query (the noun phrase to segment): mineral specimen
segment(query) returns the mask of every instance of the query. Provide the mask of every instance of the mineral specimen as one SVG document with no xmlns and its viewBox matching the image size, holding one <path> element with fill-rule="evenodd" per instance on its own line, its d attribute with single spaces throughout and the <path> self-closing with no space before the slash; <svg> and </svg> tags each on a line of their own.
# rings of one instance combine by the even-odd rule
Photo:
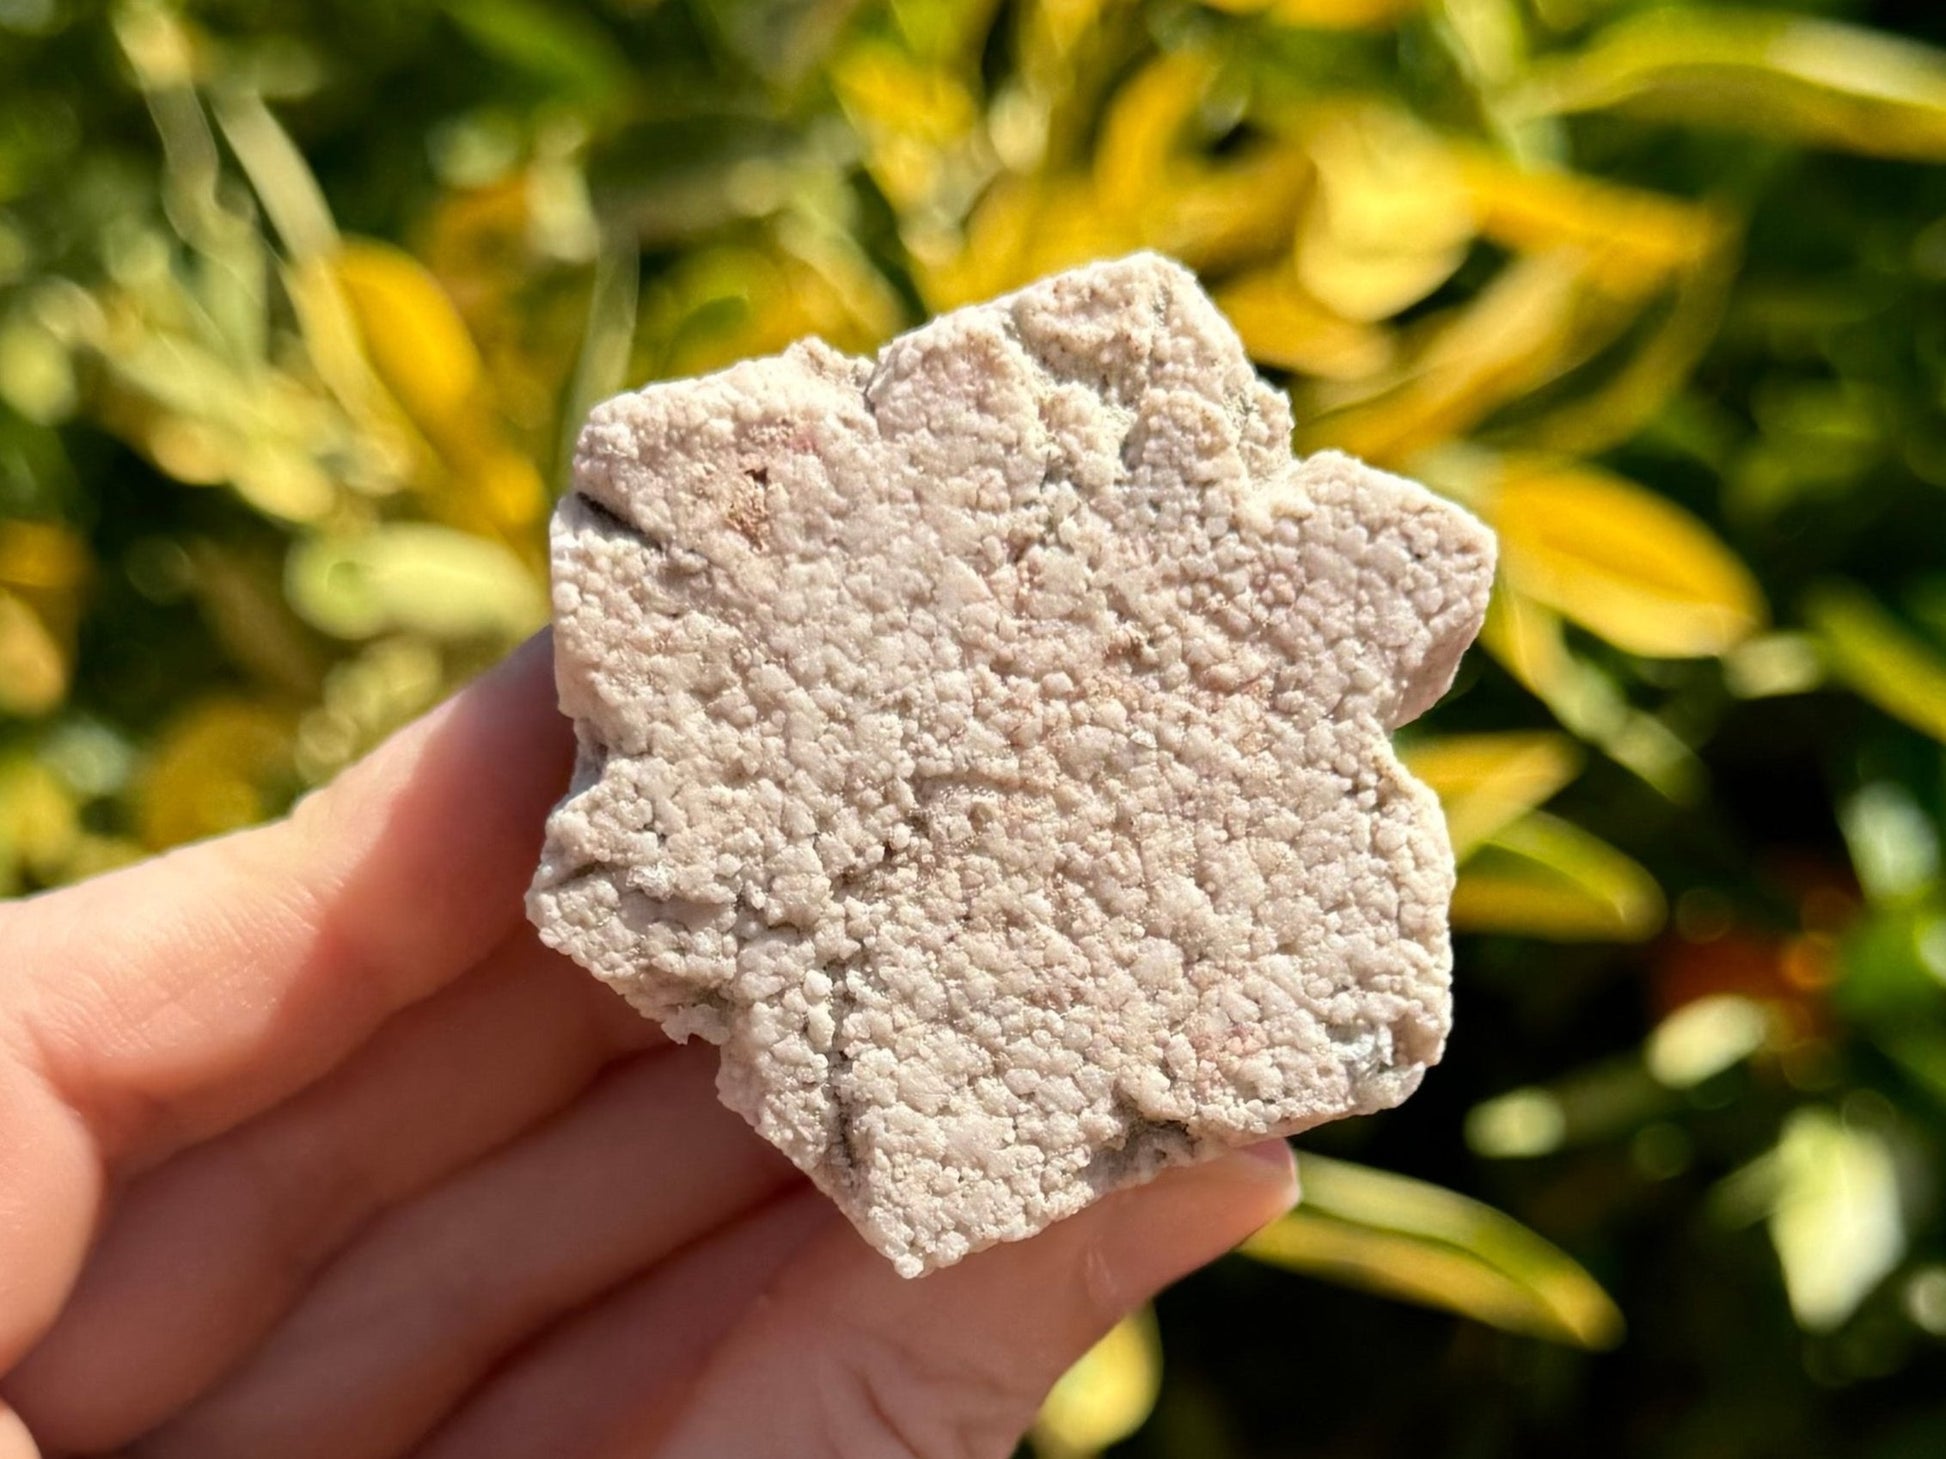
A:
<svg viewBox="0 0 1946 1459">
<path fill-rule="evenodd" d="M 1403 1100 L 1440 1055 L 1449 1023 L 1451 857 L 1435 797 L 1401 770 L 1386 735 L 1442 694 L 1483 615 L 1495 549 L 1486 528 L 1416 485 L 1329 452 L 1294 461 L 1287 402 L 1255 376 L 1235 335 L 1184 269 L 1152 254 L 1082 268 L 928 323 L 864 361 L 807 340 L 779 355 L 607 401 L 588 420 L 552 539 L 560 701 L 578 729 L 579 764 L 549 829 L 529 908 L 543 935 L 676 1035 L 721 1044 L 721 1096 L 800 1166 L 907 1276 L 1019 1238 L 1165 1166 Z"/>
</svg>

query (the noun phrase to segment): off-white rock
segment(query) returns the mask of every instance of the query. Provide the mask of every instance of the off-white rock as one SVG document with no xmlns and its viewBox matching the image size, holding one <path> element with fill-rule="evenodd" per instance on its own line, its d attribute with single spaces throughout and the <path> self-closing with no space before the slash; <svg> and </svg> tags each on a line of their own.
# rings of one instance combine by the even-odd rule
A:
<svg viewBox="0 0 1946 1459">
<path fill-rule="evenodd" d="M 1494 542 L 1477 521 L 1413 484 L 1329 452 L 1293 461 L 1286 401 L 1256 378 L 1235 335 L 1180 266 L 1145 255 L 1078 270 L 934 321 L 861 361 L 809 340 L 773 357 L 608 401 L 591 415 L 553 531 L 555 635 L 561 703 L 576 722 L 581 756 L 567 797 L 553 814 L 529 909 L 542 934 L 671 1031 L 722 1044 L 721 1096 L 812 1177 L 907 1276 L 1036 1230 L 1166 1166 L 1401 1101 L 1440 1055 L 1449 1022 L 1451 856 L 1436 799 L 1396 761 L 1385 734 L 1442 694 L 1485 611 Z"/>
</svg>

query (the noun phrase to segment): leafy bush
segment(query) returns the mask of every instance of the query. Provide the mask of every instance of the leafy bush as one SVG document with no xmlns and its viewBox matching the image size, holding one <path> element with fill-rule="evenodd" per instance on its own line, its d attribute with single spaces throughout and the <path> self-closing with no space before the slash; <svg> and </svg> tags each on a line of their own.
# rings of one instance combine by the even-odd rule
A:
<svg viewBox="0 0 1946 1459">
<path fill-rule="evenodd" d="M 1155 246 L 1194 265 L 1299 414 L 1299 448 L 1338 445 L 1428 481 L 1496 524 L 1505 564 L 1487 633 L 1452 696 L 1401 744 L 1445 799 L 1463 866 L 1457 899 L 1459 1035 L 1420 1101 L 1305 1141 L 1308 1205 L 1105 1343 L 1056 1393 L 1034 1442 L 1046 1455 L 1097 1452 L 1155 1412 L 1125 1452 L 1177 1456 L 1446 1454 L 1897 1455 L 1946 1451 L 1946 1231 L 1934 1178 L 1946 1132 L 1946 424 L 1946 60 L 1937 8 L 1802 0 L 1759 7 L 1615 0 L 380 0 L 4 0 L 0 5 L 0 890 L 29 891 L 273 813 L 545 620 L 544 520 L 577 420 L 604 393 L 775 349 L 807 332 L 862 350 L 924 316 L 1087 258 Z"/>
</svg>

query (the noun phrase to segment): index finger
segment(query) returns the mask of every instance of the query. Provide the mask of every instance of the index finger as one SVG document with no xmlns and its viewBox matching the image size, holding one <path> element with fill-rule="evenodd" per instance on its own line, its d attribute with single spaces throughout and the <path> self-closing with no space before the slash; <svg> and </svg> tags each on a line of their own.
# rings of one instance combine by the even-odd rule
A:
<svg viewBox="0 0 1946 1459">
<path fill-rule="evenodd" d="M 437 990 L 482 957 L 517 925 L 547 810 L 566 785 L 573 736 L 554 706 L 550 644 L 544 634 L 305 801 L 286 820 L 187 848 L 9 909 L 7 940 L 18 971 L 0 987 L 0 1036 L 18 1034 L 27 1064 L 84 1123 L 105 1160 L 139 1164 L 261 1111 L 330 1069 L 391 1014 Z"/>
</svg>

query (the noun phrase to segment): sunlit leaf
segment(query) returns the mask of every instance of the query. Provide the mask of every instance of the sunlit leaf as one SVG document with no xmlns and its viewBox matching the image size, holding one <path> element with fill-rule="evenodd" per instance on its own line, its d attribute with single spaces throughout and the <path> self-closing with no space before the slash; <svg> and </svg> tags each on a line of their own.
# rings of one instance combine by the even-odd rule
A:
<svg viewBox="0 0 1946 1459">
<path fill-rule="evenodd" d="M 1543 1157 L 1569 1147 L 1616 1141 L 1680 1110 L 1681 1094 L 1656 1079 L 1636 1053 L 1624 1053 L 1587 1063 L 1543 1085 L 1519 1087 L 1477 1104 L 1467 1115 L 1464 1132 L 1470 1149 L 1490 1159 L 1527 1159 Z"/>
<path fill-rule="evenodd" d="M 1162 1378 L 1162 1349 L 1153 1310 L 1146 1306 L 1117 1324 L 1055 1384 L 1042 1406 L 1030 1437 L 1035 1451 L 1043 1459 L 1089 1459 L 1134 1433 L 1147 1419 L 1159 1394 Z"/>
<path fill-rule="evenodd" d="M 1653 323 L 1646 331 L 1633 331 L 1625 341 L 1626 354 L 1603 380 L 1546 408 L 1527 429 L 1535 448 L 1570 454 L 1594 455 L 1621 444 L 1663 416 L 1718 335 L 1736 278 L 1738 262 L 1731 237 L 1719 234 L 1720 247 L 1693 266 L 1682 269 L 1674 277 L 1673 289 L 1651 307 Z"/>
<path fill-rule="evenodd" d="M 1571 1258 L 1521 1224 L 1477 1201 L 1428 1183 L 1304 1152 L 1297 1157 L 1304 1203 L 1247 1241 L 1239 1250 L 1258 1260 L 1411 1302 L 1442 1308 L 1504 1330 L 1587 1348 L 1608 1348 L 1622 1340 L 1622 1315 L 1599 1285 Z"/>
<path fill-rule="evenodd" d="M 1509 584 L 1631 653 L 1671 657 L 1721 654 L 1760 627 L 1766 615 L 1761 593 L 1748 570 L 1701 522 L 1670 502 L 1630 482 L 1581 464 L 1510 463 L 1489 509 L 1500 538 L 1502 571 Z"/>
<path fill-rule="evenodd" d="M 1452 275 L 1463 261 L 1474 230 L 1473 207 L 1454 151 L 1403 110 L 1375 101 L 1333 108 L 1319 115 L 1308 130 L 1307 145 L 1318 177 L 1296 241 L 1295 258 L 1298 280 L 1311 296 L 1346 319 L 1370 321 L 1386 318 L 1424 298 Z"/>
<path fill-rule="evenodd" d="M 1424 7 L 1427 0 L 1201 0 L 1209 8 L 1239 15 L 1260 15 L 1277 23 L 1294 26 L 1326 28 L 1374 28 L 1392 24 Z"/>
<path fill-rule="evenodd" d="M 1154 206 L 1170 182 L 1175 159 L 1193 115 L 1219 73 L 1214 57 L 1199 51 L 1185 50 L 1163 54 L 1121 86 L 1105 112 L 1094 164 L 1095 195 L 1099 205 L 1112 213 L 1134 214 Z"/>
<path fill-rule="evenodd" d="M 1512 933 L 1559 941 L 1638 941 L 1653 935 L 1662 924 L 1665 907 L 1658 884 L 1639 864 L 1598 838 L 1567 821 L 1535 811 L 1496 832 L 1479 847 L 1460 874 L 1452 899 L 1451 916 L 1455 928 L 1472 931 Z"/>
<path fill-rule="evenodd" d="M 1770 632 L 1745 641 L 1723 657 L 1724 685 L 1739 698 L 1752 699 L 1799 694 L 1813 691 L 1824 682 L 1825 669 L 1816 640 L 1811 635 L 1795 632 Z"/>
<path fill-rule="evenodd" d="M 27 419 L 43 425 L 56 425 L 68 418 L 77 401 L 77 385 L 70 353 L 63 343 L 44 327 L 34 321 L 17 317 L 0 324 L 0 401 Z"/>
<path fill-rule="evenodd" d="M 0 896 L 16 890 L 21 871 L 43 884 L 55 880 L 70 858 L 82 834 L 75 797 L 57 775 L 33 759 L 17 755 L 0 760 Z"/>
<path fill-rule="evenodd" d="M 1536 69 L 1513 104 L 1527 114 L 1559 114 L 1620 107 L 1661 118 L 1757 131 L 1765 135 L 1889 156 L 1931 160 L 1946 158 L 1946 56 L 1933 48 L 1849 25 L 1756 10 L 1658 9 L 1620 21 L 1601 32 L 1592 43 Z"/>
<path fill-rule="evenodd" d="M 153 850 L 227 831 L 259 820 L 276 808 L 278 794 L 291 782 L 290 727 L 285 717 L 260 704 L 220 695 L 204 701 L 175 720 L 163 732 L 140 778 L 135 808 L 142 841 Z"/>
<path fill-rule="evenodd" d="M 1144 217 L 1142 243 L 1171 254 L 1199 271 L 1219 272 L 1288 253 L 1301 202 L 1314 172 L 1309 157 L 1295 144 L 1279 143 L 1225 158 L 1217 165 L 1197 164 L 1185 171 Z"/>
<path fill-rule="evenodd" d="M 86 544 L 76 533 L 56 523 L 15 519 L 0 521 L 0 585 L 16 588 L 27 594 L 69 594 L 79 588 L 89 575 L 90 561 Z"/>
<path fill-rule="evenodd" d="M 337 248 L 339 239 L 330 208 L 302 153 L 260 98 L 248 94 L 225 97 L 214 108 L 218 121 L 291 256 L 300 260 L 326 257 Z"/>
<path fill-rule="evenodd" d="M 334 260 L 334 271 L 376 373 L 414 422 L 435 437 L 472 407 L 483 382 L 479 354 L 458 313 L 437 282 L 415 258 L 387 244 L 361 239 L 349 241 Z"/>
<path fill-rule="evenodd" d="M 0 713 L 31 717 L 41 715 L 58 706 L 66 695 L 69 679 L 68 654 L 40 616 L 12 590 L 0 587 Z"/>
<path fill-rule="evenodd" d="M 1728 1179 L 1718 1192 L 1718 1210 L 1734 1220 L 1762 1213 L 1777 1253 L 1792 1310 L 1800 1325 L 1810 1331 L 1829 1331 L 1843 1324 L 1895 1268 L 1905 1251 L 1906 1237 L 1896 1158 L 1884 1134 L 1817 1105 L 1793 1110 L 1773 1151 Z"/>
<path fill-rule="evenodd" d="M 1840 804 L 1838 818 L 1861 889 L 1875 902 L 1892 905 L 1927 894 L 1936 883 L 1941 869 L 1940 837 L 1933 821 L 1909 789 L 1888 778 L 1866 784 Z"/>
<path fill-rule="evenodd" d="M 1946 657 L 1905 628 L 1861 589 L 1846 583 L 1828 583 L 1814 592 L 1805 603 L 1805 616 L 1820 638 L 1831 671 L 1878 708 L 1939 740 L 1946 741 Z"/>
<path fill-rule="evenodd" d="M 1438 320 L 1411 359 L 1367 396 L 1341 406 L 1326 398 L 1324 414 L 1302 428 L 1306 446 L 1335 446 L 1377 463 L 1400 464 L 1419 452 L 1463 434 L 1502 405 L 1560 373 L 1574 357 L 1583 293 L 1581 257 L 1570 249 L 1522 259 L 1501 272 L 1475 299 Z"/>
<path fill-rule="evenodd" d="M 1253 359 L 1262 364 L 1323 378 L 1358 379 L 1377 373 L 1392 363 L 1393 340 L 1377 326 L 1348 321 L 1324 308 L 1301 288 L 1287 260 L 1273 266 L 1234 278 L 1215 292 L 1214 299 L 1238 332 Z"/>
<path fill-rule="evenodd" d="M 408 419 L 438 453 L 441 471 L 421 481 L 435 494 L 437 514 L 464 526 L 505 530 L 520 528 L 540 517 L 546 493 L 530 458 L 509 448 L 477 348 L 451 299 L 420 262 L 399 249 L 367 240 L 352 240 L 336 256 L 333 271 L 373 371 Z"/>
<path fill-rule="evenodd" d="M 1719 209 L 1560 170 L 1521 167 L 1494 153 L 1470 150 L 1454 154 L 1482 234 L 1508 248 L 1531 252 L 1571 246 L 1591 254 L 1591 276 L 1623 292 L 1638 293 L 1686 269 L 1693 269 L 1721 247 L 1729 225 Z"/>
<path fill-rule="evenodd" d="M 1439 794 L 1455 856 L 1462 860 L 1491 835 L 1550 798 L 1577 775 L 1583 760 L 1576 746 L 1564 736 L 1546 732 L 1512 732 L 1449 736 L 1417 741 L 1401 754 L 1409 770 Z"/>
<path fill-rule="evenodd" d="M 1657 1025 L 1642 1048 L 1646 1068 L 1664 1086 L 1675 1089 L 1690 1088 L 1733 1066 L 1763 1046 L 1770 1032 L 1770 1020 L 1764 1007 L 1752 999 L 1734 994 L 1706 996 L 1683 1005 Z"/>
<path fill-rule="evenodd" d="M 513 640 L 537 628 L 547 617 L 545 593 L 517 556 L 501 544 L 434 524 L 397 522 L 349 539 L 316 538 L 296 544 L 289 557 L 285 581 L 291 605 L 316 628 L 345 639 L 366 639 L 389 631 L 408 630 L 447 640 L 486 635 Z"/>
</svg>

